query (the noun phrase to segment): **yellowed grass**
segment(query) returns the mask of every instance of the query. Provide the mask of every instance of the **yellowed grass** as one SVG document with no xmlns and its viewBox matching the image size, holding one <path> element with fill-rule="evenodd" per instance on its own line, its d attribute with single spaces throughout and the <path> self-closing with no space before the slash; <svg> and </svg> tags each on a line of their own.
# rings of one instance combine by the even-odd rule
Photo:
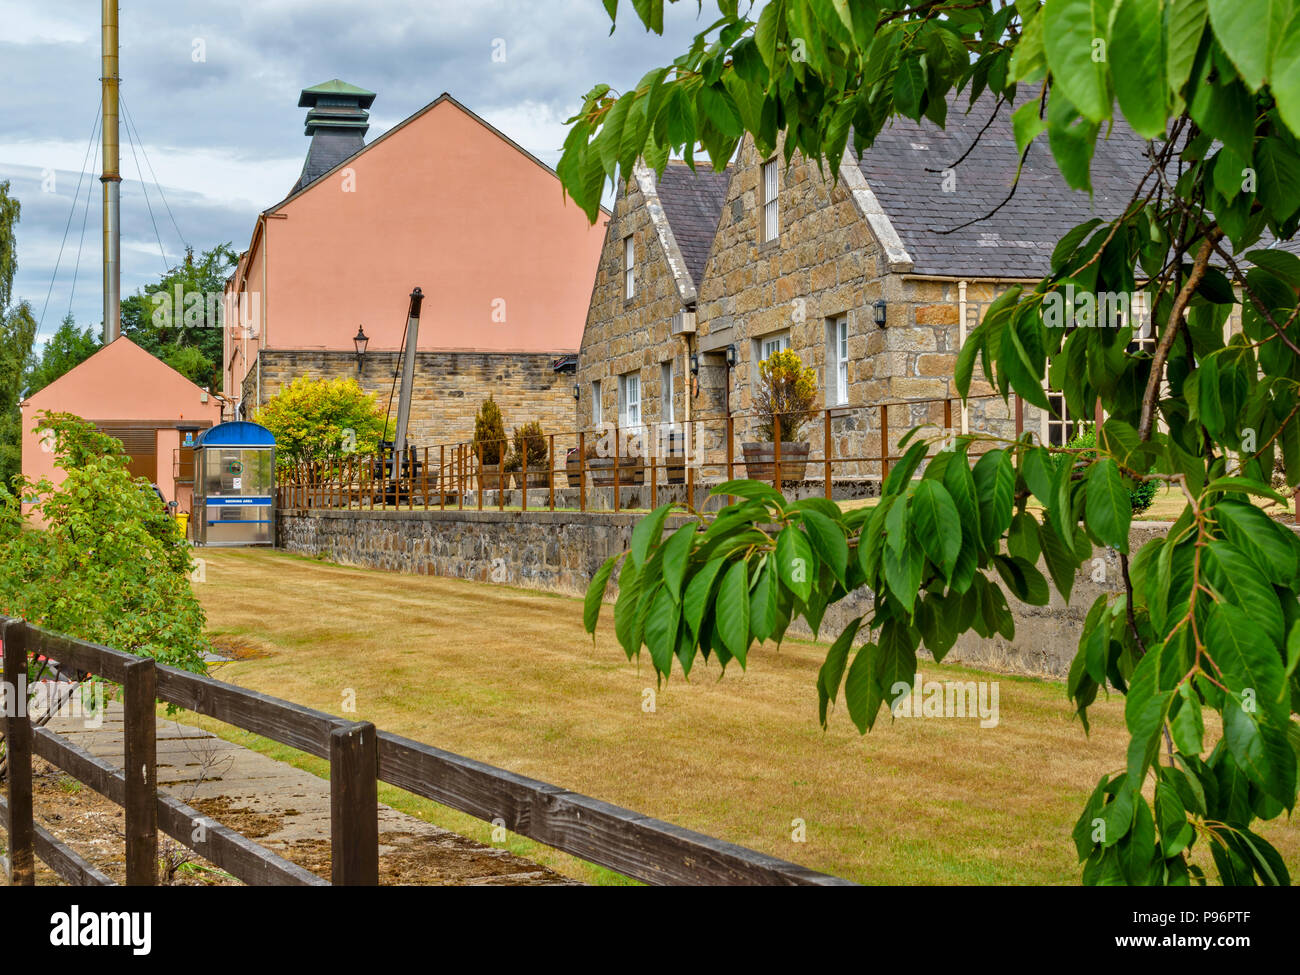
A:
<svg viewBox="0 0 1300 975">
<path fill-rule="evenodd" d="M 613 638 L 608 606 L 595 644 L 582 632 L 580 600 L 498 586 L 343 567 L 264 550 L 209 550 L 206 585 L 197 585 L 213 634 L 257 642 L 270 654 L 220 666 L 218 677 L 337 714 L 354 690 L 358 718 L 418 740 L 855 880 L 878 883 L 1076 883 L 1080 874 L 1068 833 L 1100 774 L 1123 766 L 1126 740 L 1119 697 L 1094 707 L 1092 737 L 1084 736 L 1059 683 L 934 666 L 922 668 L 928 678 L 1000 681 L 1000 724 L 987 730 L 971 719 L 882 720 L 871 734 L 859 736 L 841 707 L 824 733 L 817 724 L 815 680 L 825 647 L 793 642 L 754 651 L 747 671 L 699 665 L 688 682 L 677 676 L 658 690 L 649 665 L 627 662 Z M 384 800 L 485 841 L 489 826 L 389 789 Z M 616 883 L 617 877 L 518 839 L 511 848 L 587 880 Z M 1300 861 L 1300 828 L 1283 825 L 1264 830 L 1293 866 Z M 294 757 L 286 750 L 233 731 L 231 736 L 282 757 Z M 796 819 L 806 823 L 806 843 L 792 841 Z M 298 756 L 301 766 L 324 775 L 324 763 Z"/>
</svg>

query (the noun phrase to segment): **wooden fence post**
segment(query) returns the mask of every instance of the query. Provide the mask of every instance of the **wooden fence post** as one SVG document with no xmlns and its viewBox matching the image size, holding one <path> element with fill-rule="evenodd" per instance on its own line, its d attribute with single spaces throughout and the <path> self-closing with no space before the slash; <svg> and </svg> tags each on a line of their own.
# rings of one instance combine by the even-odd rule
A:
<svg viewBox="0 0 1300 975">
<path fill-rule="evenodd" d="M 156 750 L 156 667 L 154 659 L 142 657 L 125 663 L 124 744 L 126 863 L 126 883 L 133 886 L 156 886 L 158 873 Z"/>
<path fill-rule="evenodd" d="M 330 732 L 331 853 L 332 857 L 332 882 L 336 885 L 378 886 L 378 801 L 377 797 L 378 739 L 374 724 L 367 722 L 340 722 Z"/>
<path fill-rule="evenodd" d="M 7 751 L 7 816 L 6 827 L 9 851 L 9 884 L 13 886 L 33 886 L 35 827 L 33 817 L 32 776 L 32 734 L 27 708 L 26 680 L 27 676 L 26 625 L 22 620 L 12 620 L 4 624 L 2 636 L 7 705 L 4 711 L 4 726 Z"/>
</svg>

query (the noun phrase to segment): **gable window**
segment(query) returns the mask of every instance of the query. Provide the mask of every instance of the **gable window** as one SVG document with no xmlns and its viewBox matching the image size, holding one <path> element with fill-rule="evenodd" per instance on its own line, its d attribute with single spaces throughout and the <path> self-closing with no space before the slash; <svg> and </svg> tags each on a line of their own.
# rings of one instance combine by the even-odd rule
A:
<svg viewBox="0 0 1300 975">
<path fill-rule="evenodd" d="M 780 331 L 761 336 L 754 340 L 754 359 L 760 362 L 770 357 L 773 353 L 790 349 L 790 333 L 786 331 Z"/>
<path fill-rule="evenodd" d="M 591 383 L 591 393 L 592 397 L 591 408 L 591 420 L 593 425 L 597 426 L 602 423 L 601 380 L 596 380 Z"/>
<path fill-rule="evenodd" d="M 619 395 L 619 417 L 620 425 L 624 427 L 636 427 L 641 425 L 641 418 L 640 375 L 636 372 L 620 376 Z"/>
<path fill-rule="evenodd" d="M 624 240 L 624 271 L 625 299 L 631 299 L 635 293 L 635 250 L 633 237 L 629 235 Z"/>
<path fill-rule="evenodd" d="M 774 158 L 763 164 L 762 170 L 762 194 L 763 242 L 773 241 L 779 239 L 780 227 L 778 203 L 779 193 L 779 179 L 778 160 Z"/>
<path fill-rule="evenodd" d="M 826 401 L 828 406 L 847 405 L 848 399 L 848 320 L 846 315 L 826 320 L 826 374 L 824 383 L 826 390 Z"/>
<path fill-rule="evenodd" d="M 674 411 L 674 360 L 670 359 L 661 364 L 660 422 L 670 424 L 675 422 Z"/>
</svg>

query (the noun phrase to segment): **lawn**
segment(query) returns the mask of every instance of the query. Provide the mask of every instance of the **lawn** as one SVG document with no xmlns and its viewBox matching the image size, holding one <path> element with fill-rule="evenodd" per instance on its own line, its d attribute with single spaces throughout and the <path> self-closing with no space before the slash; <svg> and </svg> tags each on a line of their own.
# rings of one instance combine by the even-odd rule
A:
<svg viewBox="0 0 1300 975">
<path fill-rule="evenodd" d="M 1057 682 L 982 673 L 955 667 L 922 666 L 926 679 L 999 681 L 999 722 L 989 729 L 970 718 L 888 719 L 860 737 L 840 708 L 825 732 L 818 726 L 815 681 L 825 646 L 793 641 L 752 651 L 748 671 L 697 666 L 689 683 L 677 675 L 657 691 L 649 663 L 628 663 L 614 641 L 608 607 L 596 643 L 582 632 L 580 600 L 487 584 L 344 567 L 267 550 L 206 550 L 206 582 L 197 586 L 214 639 L 265 653 L 218 666 L 218 678 L 338 714 L 354 692 L 357 716 L 381 728 L 819 869 L 866 883 L 1078 883 L 1079 869 L 1068 833 L 1100 774 L 1123 766 L 1126 740 L 1119 696 L 1094 707 L 1092 735 L 1086 737 Z M 383 801 L 486 842 L 490 826 L 394 789 L 380 789 Z M 511 838 L 513 850 L 589 882 L 618 882 L 618 877 L 521 838 Z M 227 735 L 322 775 L 327 764 L 229 728 Z M 1295 872 L 1300 866 L 1300 828 L 1292 824 L 1263 829 Z M 806 842 L 795 842 L 796 819 L 804 823 Z"/>
</svg>

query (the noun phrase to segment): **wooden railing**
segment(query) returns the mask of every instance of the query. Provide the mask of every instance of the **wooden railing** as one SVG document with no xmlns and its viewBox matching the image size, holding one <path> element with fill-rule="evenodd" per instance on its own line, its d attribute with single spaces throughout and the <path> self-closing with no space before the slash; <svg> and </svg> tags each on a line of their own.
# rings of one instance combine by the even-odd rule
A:
<svg viewBox="0 0 1300 975">
<path fill-rule="evenodd" d="M 518 473 L 483 463 L 485 444 L 465 441 L 407 448 L 396 465 L 391 452 L 343 455 L 325 460 L 283 465 L 276 471 L 278 508 L 414 509 L 507 507 L 513 478 L 529 487 L 516 490 L 519 509 L 621 510 L 627 488 L 640 487 L 639 506 L 658 507 L 661 490 L 676 487 L 693 506 L 706 471 L 714 482 L 748 477 L 786 486 L 793 480 L 820 481 L 825 498 L 832 498 L 836 481 L 887 477 L 891 463 L 901 458 L 896 442 L 914 423 L 913 411 L 921 410 L 934 415 L 930 425 L 957 436 L 963 401 L 951 398 L 889 402 L 859 407 L 838 406 L 816 411 L 806 429 L 818 431 L 823 450 L 797 459 L 782 455 L 781 414 L 775 417 L 774 457 L 748 462 L 736 445 L 762 416 L 757 413 L 735 413 L 668 424 L 651 424 L 546 434 L 543 457 L 522 456 Z M 837 428 L 849 417 L 859 417 L 864 423 L 847 438 L 876 445 L 876 449 L 836 450 Z M 1007 423 L 1019 437 L 1023 429 L 1023 408 L 1015 397 Z M 999 396 L 973 397 L 967 403 L 998 400 Z M 494 444 L 503 457 L 509 443 Z M 791 478 L 797 464 L 800 476 Z"/>
<path fill-rule="evenodd" d="M 370 723 L 349 720 L 102 646 L 54 634 L 19 620 L 0 617 L 4 676 L 15 688 L 32 654 L 56 660 L 64 670 L 93 674 L 122 686 L 124 693 L 124 769 L 117 768 L 47 729 L 34 727 L 27 715 L 6 715 L 3 726 L 8 754 L 7 798 L 0 803 L 10 853 L 4 864 L 11 885 L 34 884 L 34 858 L 39 858 L 68 883 L 80 885 L 111 885 L 109 878 L 34 821 L 31 757 L 38 755 L 123 808 L 125 821 L 125 874 L 128 885 L 151 885 L 157 883 L 159 830 L 249 885 L 326 885 L 325 880 L 156 789 L 156 701 L 165 701 L 330 761 L 332 883 L 375 886 L 379 878 L 377 782 L 381 781 L 505 828 L 551 847 L 650 884 L 729 884 L 844 885 L 847 881 L 377 729 Z"/>
</svg>

